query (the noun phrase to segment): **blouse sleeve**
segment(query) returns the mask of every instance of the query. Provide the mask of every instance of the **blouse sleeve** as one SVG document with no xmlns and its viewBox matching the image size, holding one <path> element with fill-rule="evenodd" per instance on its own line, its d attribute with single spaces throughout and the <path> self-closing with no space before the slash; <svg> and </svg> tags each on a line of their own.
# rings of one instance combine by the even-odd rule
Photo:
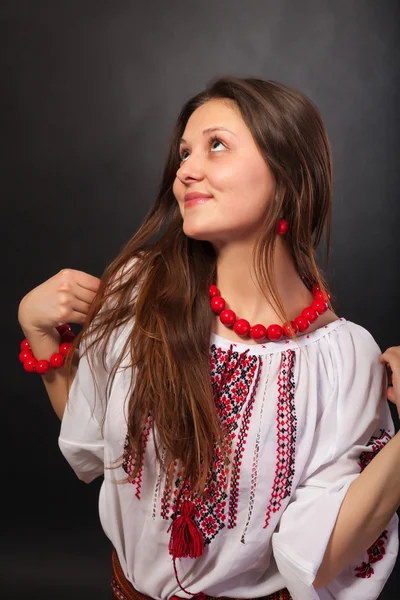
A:
<svg viewBox="0 0 400 600">
<path fill-rule="evenodd" d="M 126 326 L 120 325 L 113 331 L 106 349 L 105 365 L 102 360 L 103 348 L 102 342 L 91 346 L 92 339 L 90 333 L 84 341 L 79 351 L 79 365 L 69 393 L 68 401 L 63 415 L 58 443 L 62 453 L 78 477 L 87 484 L 104 473 L 104 448 L 103 425 L 106 414 L 108 401 L 107 394 L 107 383 L 113 367 L 118 359 L 132 324 Z M 115 277 L 115 282 L 124 281 L 129 275 L 137 260 L 133 258 L 124 265 Z M 108 306 L 112 307 L 115 300 L 108 300 Z M 90 348 L 86 353 L 85 348 Z"/>
<path fill-rule="evenodd" d="M 90 353 L 86 353 L 80 348 L 79 352 L 80 358 L 78 368 L 70 389 L 68 401 L 64 411 L 58 443 L 62 453 L 76 474 L 78 478 L 85 482 L 89 483 L 104 472 L 104 443 L 101 426 L 106 405 L 106 397 L 105 393 L 108 375 L 102 364 L 101 357 Z"/>
<path fill-rule="evenodd" d="M 366 330 L 354 325 L 353 329 L 349 328 L 344 343 L 334 345 L 333 353 L 337 375 L 336 390 L 329 402 L 319 422 L 309 457 L 299 482 L 272 538 L 273 550 L 279 570 L 295 600 L 376 600 L 394 567 L 398 550 L 398 517 L 394 515 L 376 542 L 325 587 L 316 590 L 312 585 L 323 558 L 341 505 L 350 485 L 373 457 L 394 434 L 394 427 L 386 396 L 386 372 L 378 360 L 381 353 L 374 340 Z M 325 448 L 322 456 L 319 448 Z"/>
</svg>

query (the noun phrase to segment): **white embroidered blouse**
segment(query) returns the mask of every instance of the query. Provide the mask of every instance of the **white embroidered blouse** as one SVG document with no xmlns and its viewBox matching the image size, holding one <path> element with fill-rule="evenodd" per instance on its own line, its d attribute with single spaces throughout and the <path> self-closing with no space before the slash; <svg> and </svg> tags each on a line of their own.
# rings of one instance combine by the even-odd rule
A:
<svg viewBox="0 0 400 600">
<path fill-rule="evenodd" d="M 321 562 L 340 507 L 350 484 L 395 432 L 385 395 L 386 381 L 384 369 L 379 362 L 380 349 L 365 329 L 343 318 L 297 339 L 256 345 L 236 344 L 212 333 L 210 343 L 210 365 L 217 412 L 229 430 L 232 452 L 228 475 L 222 467 L 221 457 L 216 451 L 204 498 L 195 499 L 194 521 L 204 537 L 205 550 L 199 558 L 176 559 L 178 579 L 188 592 L 235 598 L 258 598 L 287 587 L 295 600 L 376 600 L 394 567 L 398 550 L 397 515 L 392 518 L 374 545 L 351 564 L 326 587 L 315 590 L 312 584 Z M 81 357 L 77 374 L 72 385 L 59 436 L 60 449 L 78 477 L 88 483 L 98 476 L 104 476 L 99 499 L 100 518 L 103 529 L 117 551 L 124 573 L 136 589 L 156 600 L 168 600 L 174 595 L 190 598 L 178 585 L 169 548 L 171 518 L 179 514 L 180 501 L 191 498 L 190 489 L 184 487 L 179 495 L 179 464 L 173 477 L 168 481 L 156 462 L 150 420 L 146 430 L 144 463 L 133 483 L 120 483 L 132 469 L 132 460 L 126 444 L 126 398 L 130 381 L 130 371 L 119 368 L 107 399 L 104 392 L 108 375 L 97 356 L 90 358 L 100 387 L 97 396 L 86 356 Z M 117 331 L 105 366 L 110 366 L 122 348 L 125 332 Z M 124 462 L 116 469 L 103 469 L 122 457 Z M 106 407 L 103 435 L 100 428 Z"/>
</svg>

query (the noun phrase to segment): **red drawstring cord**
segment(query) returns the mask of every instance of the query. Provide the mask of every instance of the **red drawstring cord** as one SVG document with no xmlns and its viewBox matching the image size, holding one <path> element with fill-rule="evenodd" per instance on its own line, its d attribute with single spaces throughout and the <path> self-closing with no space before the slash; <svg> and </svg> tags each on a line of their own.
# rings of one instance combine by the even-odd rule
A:
<svg viewBox="0 0 400 600">
<path fill-rule="evenodd" d="M 169 528 L 168 533 L 172 528 L 169 544 L 169 552 L 173 558 L 174 571 L 177 582 L 181 590 L 199 600 L 205 600 L 206 596 L 203 592 L 196 594 L 191 593 L 182 586 L 179 579 L 176 567 L 176 558 L 196 558 L 202 555 L 204 550 L 204 539 L 202 534 L 193 519 L 195 509 L 195 505 L 190 501 L 183 501 L 179 510 L 180 514 L 174 519 Z M 174 596 L 170 600 L 177 599 L 180 597 Z"/>
<path fill-rule="evenodd" d="M 173 558 L 187 558 L 185 557 L 195 558 L 199 557 L 204 551 L 204 537 L 192 518 L 195 508 L 194 504 L 189 501 L 183 501 L 180 510 L 180 515 L 175 518 L 169 527 L 168 532 L 172 529 L 169 545 L 169 551 Z"/>
<path fill-rule="evenodd" d="M 176 558 L 197 558 L 203 554 L 205 545 L 202 533 L 194 521 L 193 517 L 195 510 L 195 506 L 193 502 L 185 500 L 181 504 L 179 510 L 179 516 L 176 516 L 168 529 L 168 533 L 172 529 L 169 544 L 169 553 L 173 558 L 173 562 L 176 580 L 181 590 L 186 593 L 192 596 L 194 600 L 205 600 L 207 596 L 202 592 L 194 594 L 185 589 L 181 584 L 177 573 L 176 562 Z M 240 363 L 241 359 L 246 357 L 248 350 L 238 355 L 236 365 L 233 369 L 228 370 L 229 362 L 233 354 L 233 344 L 231 344 L 226 356 L 224 372 L 221 375 L 221 380 L 220 393 L 227 379 L 236 366 Z M 172 596 L 169 600 L 182 600 L 177 596 Z"/>
</svg>

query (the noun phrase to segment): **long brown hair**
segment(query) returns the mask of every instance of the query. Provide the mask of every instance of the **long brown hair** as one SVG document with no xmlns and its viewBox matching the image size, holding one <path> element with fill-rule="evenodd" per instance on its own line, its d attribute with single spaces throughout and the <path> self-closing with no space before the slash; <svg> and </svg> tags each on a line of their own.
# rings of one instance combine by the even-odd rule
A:
<svg viewBox="0 0 400 600">
<path fill-rule="evenodd" d="M 216 255 L 210 243 L 189 238 L 182 232 L 182 219 L 172 188 L 180 162 L 179 143 L 191 114 L 200 106 L 211 99 L 227 99 L 234 102 L 272 172 L 276 182 L 277 200 L 268 207 L 263 235 L 254 251 L 254 263 L 260 287 L 275 306 L 283 320 L 288 320 L 274 282 L 272 260 L 278 219 L 284 216 L 289 223 L 287 239 L 297 271 L 308 285 L 317 282 L 326 290 L 326 284 L 316 264 L 315 253 L 325 228 L 329 250 L 331 215 L 332 176 L 331 155 L 326 133 L 319 111 L 311 101 L 301 93 L 277 82 L 251 78 L 222 77 L 212 81 L 209 86 L 186 103 L 179 114 L 172 136 L 157 200 L 137 232 L 103 274 L 100 286 L 85 323 L 74 345 L 90 340 L 86 349 L 99 352 L 102 343 L 102 362 L 112 333 L 117 327 L 130 326 L 129 335 L 109 378 L 110 384 L 123 357 L 128 355 L 132 378 L 128 401 L 128 436 L 135 467 L 132 477 L 136 476 L 143 460 L 143 436 L 149 417 L 152 424 L 157 458 L 167 470 L 173 466 L 175 458 L 179 460 L 195 491 L 203 492 L 216 443 L 229 461 L 229 451 L 217 413 L 210 380 L 209 345 L 212 321 L 207 288 L 216 275 Z"/>
</svg>

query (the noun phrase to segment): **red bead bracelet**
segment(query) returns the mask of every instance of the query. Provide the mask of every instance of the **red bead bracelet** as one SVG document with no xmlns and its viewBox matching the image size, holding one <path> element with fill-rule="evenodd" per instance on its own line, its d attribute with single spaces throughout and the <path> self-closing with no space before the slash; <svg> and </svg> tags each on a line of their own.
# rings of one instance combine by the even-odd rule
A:
<svg viewBox="0 0 400 600">
<path fill-rule="evenodd" d="M 26 338 L 20 343 L 21 351 L 19 355 L 19 358 L 24 368 L 28 372 L 35 372 L 41 374 L 41 375 L 47 373 L 51 367 L 55 369 L 61 368 L 65 364 L 65 359 L 69 352 L 71 347 L 71 343 L 75 336 L 71 328 L 67 323 L 56 328 L 61 336 L 61 342 L 59 348 L 59 352 L 52 355 L 49 360 L 38 360 L 34 357 L 28 341 Z"/>
<path fill-rule="evenodd" d="M 272 341 L 278 341 L 282 339 L 284 335 L 290 337 L 300 331 L 303 332 L 307 330 L 312 322 L 316 321 L 319 315 L 327 311 L 330 295 L 321 291 L 319 286 L 315 284 L 312 289 L 314 299 L 310 306 L 306 307 L 301 314 L 292 321 L 285 323 L 281 326 L 277 324 L 273 324 L 267 327 L 261 324 L 257 324 L 252 327 L 246 319 L 237 319 L 235 312 L 233 310 L 225 308 L 226 303 L 217 286 L 213 283 L 209 288 L 210 303 L 212 309 L 219 317 L 221 322 L 228 327 L 232 327 L 236 334 L 243 337 L 249 335 L 253 340 L 260 341 L 267 338 Z"/>
</svg>

